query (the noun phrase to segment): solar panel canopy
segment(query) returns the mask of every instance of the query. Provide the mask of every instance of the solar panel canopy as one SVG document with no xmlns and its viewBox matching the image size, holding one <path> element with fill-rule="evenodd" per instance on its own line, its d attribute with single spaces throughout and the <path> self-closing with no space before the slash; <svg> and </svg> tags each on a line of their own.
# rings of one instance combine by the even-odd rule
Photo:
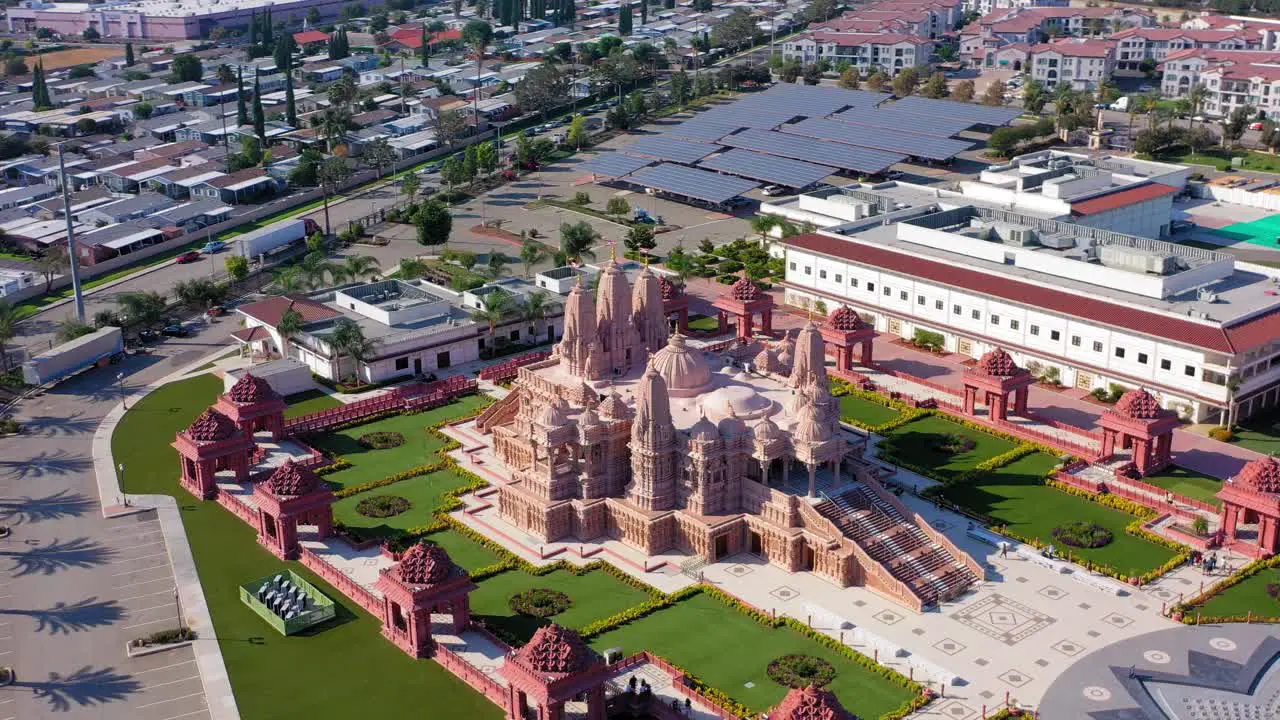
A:
<svg viewBox="0 0 1280 720">
<path fill-rule="evenodd" d="M 942 115 L 931 116 L 893 110 L 886 106 L 872 111 L 852 110 L 834 114 L 829 119 L 869 127 L 896 130 L 938 137 L 951 137 L 971 127 L 972 123 L 966 120 Z"/>
<path fill-rule="evenodd" d="M 681 163 L 693 163 L 717 151 L 719 147 L 713 144 L 660 136 L 651 136 L 642 138 L 626 146 L 622 147 L 621 151 L 629 155 L 635 155 L 646 156 L 662 160 L 668 160 Z"/>
<path fill-rule="evenodd" d="M 997 106 L 990 106 L 954 101 L 933 99 L 916 96 L 912 96 L 896 101 L 889 108 L 921 115 L 934 115 L 957 118 L 970 121 L 971 125 L 977 124 L 999 126 L 1010 123 L 1022 113 L 1021 109 Z"/>
<path fill-rule="evenodd" d="M 735 148 L 703 160 L 699 167 L 732 174 L 764 182 L 782 185 L 791 188 L 803 188 L 818 182 L 838 171 L 834 168 L 787 158 L 765 155 L 747 150 Z"/>
<path fill-rule="evenodd" d="M 620 178 L 653 163 L 652 159 L 634 157 L 615 152 L 600 153 L 583 164 L 584 169 L 598 175 L 614 178 Z"/>
<path fill-rule="evenodd" d="M 797 123 L 781 126 L 782 132 L 893 152 L 900 152 L 918 158 L 942 161 L 949 160 L 959 153 L 970 148 L 971 143 L 955 139 L 905 133 L 890 129 L 870 127 L 817 118 L 812 118 Z"/>
<path fill-rule="evenodd" d="M 766 154 L 823 164 L 845 170 L 863 173 L 880 173 L 894 164 L 906 159 L 906 155 L 832 142 L 815 140 L 773 131 L 747 130 L 721 139 L 720 144 L 755 151 Z"/>
<path fill-rule="evenodd" d="M 722 203 L 758 187 L 758 183 L 749 180 L 721 175 L 717 173 L 690 168 L 670 163 L 661 163 L 653 167 L 643 169 L 632 174 L 627 178 L 628 182 L 645 187 L 712 203 Z"/>
</svg>

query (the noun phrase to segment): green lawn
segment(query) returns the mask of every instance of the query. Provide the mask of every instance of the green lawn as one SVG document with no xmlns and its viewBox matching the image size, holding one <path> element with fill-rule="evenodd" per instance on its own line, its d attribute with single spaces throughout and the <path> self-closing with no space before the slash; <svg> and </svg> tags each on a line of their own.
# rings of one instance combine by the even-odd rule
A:
<svg viewBox="0 0 1280 720">
<path fill-rule="evenodd" d="M 289 419 L 341 406 L 343 403 L 332 396 L 318 389 L 315 389 L 293 394 L 284 398 L 288 406 L 285 411 L 285 419 Z"/>
<path fill-rule="evenodd" d="M 708 595 L 699 594 L 623 627 L 594 638 L 591 644 L 599 650 L 620 646 L 627 655 L 646 649 L 679 666 L 757 712 L 764 712 L 782 700 L 788 689 L 770 680 L 766 672 L 769 662 L 786 654 L 803 654 L 823 658 L 836 668 L 836 676 L 828 688 L 835 693 L 845 708 L 862 718 L 876 718 L 897 708 L 912 697 L 911 692 L 854 663 L 842 655 L 789 628 L 768 628 Z"/>
<path fill-rule="evenodd" d="M 1216 498 L 1216 494 L 1222 487 L 1224 481 L 1177 466 L 1171 466 L 1158 474 L 1142 477 L 1143 481 L 1178 494 L 1206 502 L 1216 507 L 1221 507 L 1221 501 Z"/>
<path fill-rule="evenodd" d="M 1280 417 L 1273 413 L 1264 413 L 1239 422 L 1234 434 L 1233 442 L 1254 451 L 1268 455 L 1280 454 L 1280 428 L 1276 428 L 1280 421 Z"/>
<path fill-rule="evenodd" d="M 565 571 L 556 571 L 539 577 L 520 570 L 513 570 L 482 580 L 470 597 L 471 609 L 474 617 L 492 628 L 497 628 L 526 642 L 538 628 L 553 621 L 566 627 L 579 628 L 644 602 L 650 598 L 646 593 L 616 578 L 610 574 L 599 570 L 578 575 Z M 509 607 L 508 600 L 513 595 L 534 588 L 546 588 L 565 593 L 572 601 L 571 607 L 563 613 L 544 619 L 518 614 Z"/>
<path fill-rule="evenodd" d="M 1246 616 L 1249 612 L 1266 617 L 1280 617 L 1280 602 L 1270 596 L 1267 592 L 1267 584 L 1280 583 L 1280 568 L 1266 568 L 1251 577 L 1211 598 L 1197 609 L 1205 615 L 1217 617 Z"/>
<path fill-rule="evenodd" d="M 471 571 L 497 563 L 501 558 L 494 552 L 485 546 L 460 533 L 450 530 L 446 530 L 426 536 L 426 540 L 442 547 L 448 552 L 451 559 L 459 566 Z"/>
<path fill-rule="evenodd" d="M 697 315 L 690 315 L 688 326 L 689 330 L 714 332 L 719 330 L 719 323 L 718 318 L 709 316 Z"/>
<path fill-rule="evenodd" d="M 1038 538 L 1042 543 L 1053 543 L 1064 553 L 1069 551 L 1074 557 L 1107 564 L 1128 575 L 1137 575 L 1156 568 L 1174 556 L 1174 551 L 1125 533 L 1125 528 L 1136 518 L 1128 514 L 1041 484 L 1045 473 L 1060 461 L 1045 453 L 1034 453 L 989 474 L 978 482 L 958 484 L 946 487 L 943 492 L 944 497 L 959 505 L 990 516 L 1021 536 Z M 1066 522 L 1078 520 L 1096 523 L 1111 531 L 1113 538 L 1109 544 L 1095 549 L 1070 548 L 1053 539 L 1052 530 Z"/>
<path fill-rule="evenodd" d="M 393 538 L 402 535 L 410 528 L 421 526 L 432 521 L 435 509 L 441 505 L 450 491 L 466 485 L 468 481 L 450 470 L 442 470 L 377 488 L 338 500 L 334 505 L 334 517 L 352 530 L 354 535 L 364 538 L 370 537 Z M 411 503 L 411 509 L 401 514 L 385 518 L 373 518 L 360 515 L 355 509 L 361 500 L 377 495 L 390 495 L 404 497 Z M 334 475 L 325 475 L 326 480 Z"/>
<path fill-rule="evenodd" d="M 207 370 L 213 368 L 216 363 L 222 360 L 239 354 L 239 349 L 235 349 L 223 354 L 200 366 L 196 370 L 197 372 Z"/>
<path fill-rule="evenodd" d="M 310 438 L 316 448 L 332 455 L 342 457 L 352 463 L 351 467 L 324 476 L 326 480 L 344 487 L 380 479 L 409 468 L 435 461 L 435 454 L 443 445 L 438 438 L 428 433 L 427 429 L 438 422 L 472 412 L 485 404 L 484 396 L 473 395 L 460 398 L 456 402 L 444 407 L 417 414 L 392 416 L 339 431 Z M 368 432 L 400 432 L 405 438 L 405 443 L 398 447 L 386 449 L 366 449 L 357 442 L 358 438 Z"/>
<path fill-rule="evenodd" d="M 175 432 L 185 427 L 222 392 L 222 382 L 210 374 L 167 385 L 142 399 L 125 415 L 112 438 L 114 460 L 126 464 L 125 489 L 129 492 L 176 495 L 241 715 L 247 718 L 311 718 L 394 717 L 435 707 L 442 717 L 495 719 L 503 717 L 499 709 L 434 662 L 413 660 L 380 636 L 380 623 L 298 563 L 282 563 L 258 545 L 252 528 L 213 502 L 199 502 L 178 487 L 178 456 L 169 446 Z M 339 619 L 305 634 L 282 638 L 239 600 L 239 583 L 280 572 L 282 566 L 294 570 L 339 604 Z"/>
<path fill-rule="evenodd" d="M 880 425 L 896 419 L 900 414 L 898 410 L 852 395 L 847 395 L 840 398 L 841 417 L 847 421 L 852 418 L 869 425 Z"/>
<path fill-rule="evenodd" d="M 889 432 L 879 446 L 881 459 L 891 462 L 900 457 L 905 463 L 934 468 L 941 475 L 951 477 L 973 469 L 978 463 L 1009 451 L 1017 446 L 1014 442 L 958 424 L 938 415 L 932 415 L 915 420 Z M 969 450 L 952 454 L 940 447 L 946 435 L 960 435 L 972 441 L 975 445 Z"/>
</svg>

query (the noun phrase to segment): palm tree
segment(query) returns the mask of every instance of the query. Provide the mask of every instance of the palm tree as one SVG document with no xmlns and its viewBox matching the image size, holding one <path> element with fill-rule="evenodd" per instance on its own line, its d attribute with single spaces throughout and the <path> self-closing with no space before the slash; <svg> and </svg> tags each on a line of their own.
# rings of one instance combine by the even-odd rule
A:
<svg viewBox="0 0 1280 720">
<path fill-rule="evenodd" d="M 288 358 L 292 339 L 303 332 L 305 323 L 301 314 L 290 307 L 283 314 L 275 329 L 280 337 L 282 346 L 281 351 L 282 357 Z"/>
<path fill-rule="evenodd" d="M 520 255 L 520 259 L 524 267 L 524 274 L 527 276 L 532 276 L 532 268 L 547 257 L 547 253 L 543 250 L 541 244 L 527 238 L 521 248 Z"/>
<path fill-rule="evenodd" d="M 753 217 L 750 222 L 751 230 L 759 235 L 762 249 L 768 249 L 770 235 L 774 228 L 778 226 L 780 220 L 777 216 L 765 214 Z"/>
<path fill-rule="evenodd" d="M 483 307 L 472 312 L 471 319 L 476 322 L 484 322 L 489 326 L 490 348 L 491 352 L 496 349 L 496 327 L 505 320 L 512 309 L 512 297 L 504 291 L 494 291 L 485 296 Z"/>
<path fill-rule="evenodd" d="M 367 359 L 372 347 L 372 343 L 366 339 L 360 326 L 354 321 L 349 318 L 342 317 L 336 320 L 332 331 L 328 338 L 328 343 L 334 352 L 339 369 L 339 375 L 341 375 L 341 355 L 350 356 L 356 364 L 353 373 L 358 376 L 360 365 Z"/>
<path fill-rule="evenodd" d="M 288 266 L 274 273 L 271 286 L 272 293 L 280 295 L 288 295 L 306 290 L 307 282 L 299 266 Z"/>
<path fill-rule="evenodd" d="M 344 264 L 333 269 L 335 283 L 340 279 L 355 281 L 366 279 L 374 282 L 380 275 L 380 263 L 375 257 L 368 255 L 347 256 Z"/>
<path fill-rule="evenodd" d="M 1190 104 L 1191 114 L 1190 127 L 1194 127 L 1195 123 L 1195 118 L 1198 114 L 1206 98 L 1207 94 L 1206 88 L 1200 83 L 1196 82 L 1189 87 L 1187 98 Z"/>
<path fill-rule="evenodd" d="M 0 372 L 9 373 L 8 358 L 4 345 L 16 336 L 19 317 L 16 306 L 7 299 L 0 298 Z"/>
<path fill-rule="evenodd" d="M 496 280 L 506 273 L 509 259 L 503 252 L 493 251 L 488 254 L 486 266 L 488 272 L 492 279 Z"/>
<path fill-rule="evenodd" d="M 539 290 L 529 294 L 521 304 L 519 309 L 524 320 L 533 324 L 534 330 L 533 336 L 535 340 L 541 339 L 542 323 L 550 309 L 549 297 L 547 293 Z"/>
<path fill-rule="evenodd" d="M 321 131 L 326 140 L 328 152 L 332 155 L 335 144 L 340 144 L 349 126 L 350 114 L 338 107 L 330 107 L 324 111 L 321 117 Z"/>
<path fill-rule="evenodd" d="M 556 261 L 559 266 L 572 262 L 580 262 L 583 257 L 595 260 L 595 253 L 590 248 L 600 240 L 600 234 L 590 225 L 583 221 L 574 224 L 562 223 L 560 230 L 561 238 L 560 249 L 556 254 Z"/>
</svg>

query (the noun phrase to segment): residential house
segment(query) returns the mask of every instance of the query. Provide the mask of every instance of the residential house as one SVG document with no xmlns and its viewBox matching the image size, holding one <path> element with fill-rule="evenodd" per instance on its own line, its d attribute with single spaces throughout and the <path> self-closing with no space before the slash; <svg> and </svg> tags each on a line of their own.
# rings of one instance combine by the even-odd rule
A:
<svg viewBox="0 0 1280 720">
<path fill-rule="evenodd" d="M 248 203 L 257 203 L 274 194 L 280 187 L 277 179 L 269 176 L 263 168 L 249 168 L 201 182 L 192 186 L 190 192 L 193 199 L 215 198 L 228 205 L 236 205 Z"/>
<path fill-rule="evenodd" d="M 1030 77 L 1040 82 L 1045 88 L 1054 88 L 1061 84 L 1069 85 L 1074 90 L 1090 91 L 1095 90 L 1110 78 L 1115 66 L 1115 43 L 1100 40 L 1070 39 L 1051 43 L 1038 44 L 1030 49 L 1029 56 Z"/>
<path fill-rule="evenodd" d="M 1261 50 L 1261 38 L 1241 30 L 1187 30 L 1176 28 L 1134 28 L 1114 34 L 1111 39 L 1118 43 L 1116 72 L 1121 75 L 1138 76 L 1149 70 L 1154 71 L 1157 65 L 1165 61 L 1170 54 L 1191 49 L 1204 49 L 1228 51 L 1251 50 Z"/>
</svg>

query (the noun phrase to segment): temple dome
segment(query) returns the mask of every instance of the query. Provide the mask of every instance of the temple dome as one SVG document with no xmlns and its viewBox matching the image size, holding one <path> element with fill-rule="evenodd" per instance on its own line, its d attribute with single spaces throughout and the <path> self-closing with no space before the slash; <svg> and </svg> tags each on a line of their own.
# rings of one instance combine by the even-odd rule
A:
<svg viewBox="0 0 1280 720">
<path fill-rule="evenodd" d="M 448 579 L 455 572 L 456 567 L 446 551 L 440 546 L 423 542 L 419 542 L 405 552 L 395 570 L 398 579 L 406 584 L 423 586 L 438 584 Z"/>
<path fill-rule="evenodd" d="M 768 715 L 771 720 L 856 720 L 855 716 L 843 708 L 832 692 L 810 685 L 802 689 L 791 689 L 781 703 Z"/>
<path fill-rule="evenodd" d="M 854 310 L 846 306 L 841 306 L 832 312 L 827 320 L 828 325 L 837 331 L 846 332 L 852 332 L 869 326 Z"/>
<path fill-rule="evenodd" d="M 517 651 L 516 656 L 519 661 L 538 672 L 561 674 L 570 674 L 585 671 L 600 661 L 598 654 L 588 646 L 576 632 L 556 624 L 551 624 L 538 629 L 529 642 Z"/>
<path fill-rule="evenodd" d="M 1149 420 L 1159 418 L 1164 412 L 1158 400 L 1149 392 L 1143 389 L 1135 389 L 1127 392 L 1121 397 L 1112 410 L 1117 414 L 1130 419 Z"/>
<path fill-rule="evenodd" d="M 225 415 L 213 409 L 207 409 L 186 429 L 185 434 L 192 440 L 198 442 L 216 442 L 232 438 L 239 430 L 233 421 Z"/>
<path fill-rule="evenodd" d="M 775 361 L 768 347 L 764 347 L 753 359 L 753 366 L 758 372 L 769 373 L 773 371 L 775 366 Z"/>
<path fill-rule="evenodd" d="M 716 425 L 704 415 L 688 430 L 691 440 L 699 442 L 714 442 L 720 439 L 720 434 Z"/>
<path fill-rule="evenodd" d="M 1280 464 L 1275 457 L 1267 456 L 1251 461 L 1236 475 L 1232 482 L 1246 489 L 1256 492 L 1272 494 L 1280 493 Z"/>
<path fill-rule="evenodd" d="M 650 364 L 662 378 L 670 395 L 677 397 L 692 396 L 711 382 L 711 370 L 702 352 L 689 347 L 684 336 L 679 334 L 673 334 L 669 340 L 667 345 L 652 356 Z"/>
<path fill-rule="evenodd" d="M 606 395 L 599 407 L 601 417 L 612 420 L 622 420 L 628 418 L 631 412 L 629 408 L 616 391 L 611 390 Z"/>
<path fill-rule="evenodd" d="M 1022 372 L 1010 354 L 1002 348 L 997 347 L 982 356 L 977 365 L 980 371 L 987 375 L 997 377 L 1009 377 Z"/>
<path fill-rule="evenodd" d="M 252 404 L 277 399 L 278 395 L 267 381 L 250 373 L 247 373 L 234 384 L 227 392 L 227 397 L 233 402 L 240 404 Z"/>
<path fill-rule="evenodd" d="M 773 402 L 750 386 L 744 385 L 728 385 L 707 394 L 701 401 L 702 407 L 708 414 L 718 417 L 724 417 L 732 414 L 745 419 L 753 419 L 769 413 L 774 407 Z"/>
<path fill-rule="evenodd" d="M 746 302 L 754 301 L 760 297 L 761 292 L 758 286 L 752 281 L 744 275 L 731 285 L 727 292 L 736 300 Z"/>
<path fill-rule="evenodd" d="M 541 409 L 538 416 L 538 423 L 544 427 L 553 428 L 559 427 L 565 424 L 568 420 L 568 407 L 565 401 L 561 397 L 557 396 L 554 400 L 544 405 Z"/>
<path fill-rule="evenodd" d="M 731 405 L 728 410 L 728 414 L 720 420 L 717 426 L 722 436 L 727 438 L 740 436 L 745 434 L 749 431 L 747 426 L 739 416 Z"/>
<path fill-rule="evenodd" d="M 797 422 L 792 434 L 794 440 L 798 442 L 824 442 L 832 438 L 831 428 L 828 423 L 824 422 L 818 409 L 811 403 L 807 403 L 796 413 Z"/>
<path fill-rule="evenodd" d="M 766 416 L 763 421 L 756 425 L 753 429 L 753 435 L 756 440 L 762 442 L 768 442 L 781 437 L 781 430 L 777 424 L 773 422 L 769 416 Z"/>
<path fill-rule="evenodd" d="M 321 480 L 309 469 L 296 465 L 292 460 L 288 460 L 280 466 L 263 482 L 263 486 L 273 494 L 282 497 L 294 497 L 304 495 L 319 488 Z"/>
</svg>

